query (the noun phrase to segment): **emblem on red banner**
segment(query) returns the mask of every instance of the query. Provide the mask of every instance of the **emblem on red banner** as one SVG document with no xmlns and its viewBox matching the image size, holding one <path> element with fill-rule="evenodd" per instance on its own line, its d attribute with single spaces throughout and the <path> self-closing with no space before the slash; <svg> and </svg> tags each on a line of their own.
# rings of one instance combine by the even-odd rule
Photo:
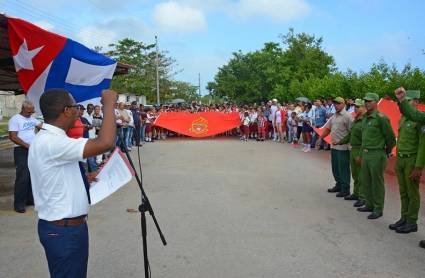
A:
<svg viewBox="0 0 425 278">
<path fill-rule="evenodd" d="M 208 122 L 205 118 L 201 117 L 198 118 L 192 122 L 192 126 L 189 129 L 190 132 L 197 134 L 203 134 L 208 132 Z"/>
</svg>

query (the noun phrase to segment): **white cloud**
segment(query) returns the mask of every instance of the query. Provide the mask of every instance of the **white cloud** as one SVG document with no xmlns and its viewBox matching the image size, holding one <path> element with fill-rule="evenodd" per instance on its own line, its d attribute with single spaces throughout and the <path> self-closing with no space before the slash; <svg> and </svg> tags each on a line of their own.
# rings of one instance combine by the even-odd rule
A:
<svg viewBox="0 0 425 278">
<path fill-rule="evenodd" d="M 162 3 L 155 6 L 154 11 L 154 19 L 160 30 L 168 32 L 182 32 L 180 33 L 205 30 L 207 26 L 206 20 L 204 15 L 202 11 L 196 8 L 173 1 Z"/>
<path fill-rule="evenodd" d="M 244 20 L 247 20 L 256 17 L 270 19 L 276 22 L 286 22 L 295 20 L 306 17 L 310 14 L 312 9 L 307 0 L 239 0 L 235 1 L 227 0 L 206 0 L 202 1 L 196 0 L 174 0 L 174 3 L 197 9 L 204 12 L 211 12 L 215 11 L 224 12 L 232 17 Z"/>
<path fill-rule="evenodd" d="M 286 22 L 296 20 L 302 18 L 306 16 L 311 12 L 311 8 L 309 4 L 304 0 L 241 0 L 235 4 L 232 10 L 233 14 L 243 19 L 255 17 L 262 17 L 269 18 L 275 21 L 280 22 Z"/>
<path fill-rule="evenodd" d="M 47 21 L 37 21 L 33 23 L 35 25 L 48 31 L 52 31 L 54 29 L 54 25 Z"/>
<path fill-rule="evenodd" d="M 117 19 L 111 20 L 95 25 L 87 26 L 82 28 L 76 35 L 77 39 L 82 43 L 89 47 L 99 46 L 106 47 L 108 46 L 108 44 L 117 42 L 117 40 L 122 39 L 127 37 L 132 39 L 145 41 L 148 40 L 152 40 L 153 36 L 149 30 L 144 23 L 136 19 L 132 18 L 126 18 L 124 19 Z"/>
</svg>

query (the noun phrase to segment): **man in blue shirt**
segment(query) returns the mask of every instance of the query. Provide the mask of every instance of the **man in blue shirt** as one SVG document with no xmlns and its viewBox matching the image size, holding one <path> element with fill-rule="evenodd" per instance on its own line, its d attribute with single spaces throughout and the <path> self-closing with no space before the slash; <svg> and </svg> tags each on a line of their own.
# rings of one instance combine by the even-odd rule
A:
<svg viewBox="0 0 425 278">
<path fill-rule="evenodd" d="M 318 98 L 315 102 L 315 107 L 316 105 L 315 111 L 315 115 L 314 124 L 316 128 L 321 128 L 326 122 L 326 117 L 327 113 L 326 109 L 323 105 L 322 101 L 319 99 Z M 314 148 L 317 140 L 318 138 L 318 134 L 315 132 L 314 132 L 311 144 L 311 147 Z M 323 149 L 323 142 L 322 142 L 319 149 Z"/>
</svg>

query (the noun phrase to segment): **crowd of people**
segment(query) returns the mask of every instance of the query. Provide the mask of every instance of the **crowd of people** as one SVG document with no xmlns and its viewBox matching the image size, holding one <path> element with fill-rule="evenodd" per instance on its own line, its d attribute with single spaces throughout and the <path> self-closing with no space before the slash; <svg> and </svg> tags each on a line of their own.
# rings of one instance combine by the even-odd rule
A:
<svg viewBox="0 0 425 278">
<path fill-rule="evenodd" d="M 368 92 L 362 99 L 346 100 L 339 96 L 325 102 L 318 99 L 311 104 L 308 100 L 291 103 L 278 103 L 276 99 L 257 105 L 238 107 L 232 104 L 198 107 L 163 107 L 146 109 L 136 103 L 116 103 L 117 93 L 110 91 L 102 94 L 103 107 L 89 104 L 85 107 L 76 103 L 69 93 L 61 89 L 52 89 L 41 95 L 40 106 L 44 120 L 43 124 L 32 117 L 34 106 L 29 100 L 23 103 L 21 112 L 10 119 L 9 124 L 10 139 L 15 143 L 14 156 L 17 169 L 15 187 L 15 210 L 20 213 L 25 212 L 25 206 L 35 203 L 39 219 L 38 226 L 40 241 L 45 250 L 50 273 L 60 273 L 65 269 L 77 277 L 85 277 L 87 272 L 88 246 L 87 214 L 90 203 L 90 182 L 95 181 L 95 172 L 105 153 L 117 146 L 130 150 L 134 145 L 165 138 L 167 132 L 154 126 L 155 119 L 162 111 L 183 110 L 194 112 L 205 111 L 240 112 L 241 126 L 230 133 L 241 137 L 242 141 L 253 140 L 263 141 L 268 139 L 277 142 L 289 142 L 295 145 L 302 143 L 306 153 L 313 147 L 322 148 L 330 147 L 332 172 L 336 184 L 327 190 L 348 201 L 356 201 L 353 205 L 360 212 L 369 212 L 368 219 L 377 219 L 383 215 L 385 195 L 384 173 L 388 158 L 396 145 L 396 165 L 395 170 L 399 184 L 401 204 L 400 219 L 389 225 L 389 229 L 402 234 L 416 232 L 420 205 L 419 183 L 425 163 L 425 112 L 420 112 L 416 109 L 420 98 L 420 92 L 398 88 L 395 92 L 402 115 L 399 125 L 397 142 L 388 117 L 377 110 L 379 95 Z M 61 233 L 63 227 L 73 231 L 58 240 L 48 235 Z M 331 146 L 323 146 L 323 139 L 330 134 Z M 313 127 L 322 127 L 321 135 L 315 133 Z M 418 244 L 425 249 L 425 239 Z M 57 253 L 66 256 L 65 262 Z M 86 168 L 81 161 L 87 160 Z M 354 182 L 351 190 L 351 176 Z"/>
<path fill-rule="evenodd" d="M 239 136 L 243 141 L 252 140 L 262 141 L 269 140 L 292 143 L 295 148 L 301 143 L 304 151 L 308 152 L 315 146 L 318 136 L 311 127 L 321 127 L 335 114 L 335 107 L 331 97 L 326 100 L 317 99 L 312 104 L 308 101 L 298 101 L 287 103 L 280 103 L 275 99 L 263 103 L 248 105 L 238 105 L 230 103 L 207 105 L 194 101 L 186 105 L 145 106 L 136 102 L 128 103 L 120 102 L 115 104 L 115 121 L 117 129 L 116 145 L 131 151 L 133 147 L 157 140 L 163 140 L 170 136 L 183 136 L 153 124 L 161 112 L 186 112 L 190 113 L 209 112 L 217 112 L 228 113 L 235 112 L 240 114 L 241 126 L 217 136 Z M 25 101 L 22 106 L 21 112 L 10 119 L 9 124 L 9 137 L 15 144 L 14 152 L 17 169 L 17 176 L 15 184 L 15 211 L 20 212 L 25 212 L 25 206 L 33 204 L 29 174 L 27 164 L 28 148 L 35 135 L 35 130 L 41 127 L 41 122 L 31 116 L 35 111 L 34 106 L 31 102 Z M 67 135 L 72 138 L 82 138 L 93 139 L 98 136 L 103 120 L 103 106 L 90 104 L 86 106 L 77 103 L 78 117 L 73 126 L 67 131 Z M 109 152 L 93 157 L 89 157 L 84 165 L 87 172 L 96 172 L 107 156 Z M 346 106 L 347 111 L 353 111 L 353 101 L 349 99 Z M 323 142 L 318 148 L 327 150 L 331 147 Z"/>
<path fill-rule="evenodd" d="M 132 147 L 157 140 L 163 140 L 170 136 L 182 136 L 171 131 L 155 125 L 155 121 L 162 112 L 183 112 L 192 113 L 207 112 L 240 113 L 241 126 L 217 136 L 238 136 L 244 141 L 251 139 L 259 141 L 272 140 L 278 142 L 285 142 L 292 143 L 296 148 L 301 141 L 304 149 L 307 153 L 314 147 L 318 137 L 312 127 L 321 128 L 336 111 L 331 97 L 326 100 L 318 99 L 310 103 L 310 101 L 278 102 L 276 98 L 265 103 L 246 105 L 238 105 L 230 103 L 207 105 L 203 105 L 195 101 L 187 105 L 144 106 L 135 102 L 129 103 L 118 102 L 115 112 L 118 131 L 117 144 L 122 136 L 129 151 L 131 151 Z M 101 108 L 90 104 L 86 108 L 81 107 L 82 115 L 91 122 L 91 117 L 96 117 L 94 124 L 88 128 L 98 128 L 101 123 Z M 348 99 L 346 108 L 350 113 L 354 111 L 354 99 Z M 323 143 L 318 148 L 329 150 L 329 145 Z"/>
</svg>

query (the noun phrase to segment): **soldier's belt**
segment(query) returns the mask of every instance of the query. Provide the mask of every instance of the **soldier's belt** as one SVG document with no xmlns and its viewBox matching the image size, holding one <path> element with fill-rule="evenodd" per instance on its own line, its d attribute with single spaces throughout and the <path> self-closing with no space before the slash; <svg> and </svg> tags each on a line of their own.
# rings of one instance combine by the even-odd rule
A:
<svg viewBox="0 0 425 278">
<path fill-rule="evenodd" d="M 383 149 L 370 149 L 365 148 L 364 147 L 363 152 L 367 153 L 370 152 L 377 152 L 386 151 Z"/>
<path fill-rule="evenodd" d="M 407 154 L 397 153 L 397 157 L 402 158 L 409 158 L 413 157 L 417 155 L 416 153 L 411 154 Z"/>
</svg>

